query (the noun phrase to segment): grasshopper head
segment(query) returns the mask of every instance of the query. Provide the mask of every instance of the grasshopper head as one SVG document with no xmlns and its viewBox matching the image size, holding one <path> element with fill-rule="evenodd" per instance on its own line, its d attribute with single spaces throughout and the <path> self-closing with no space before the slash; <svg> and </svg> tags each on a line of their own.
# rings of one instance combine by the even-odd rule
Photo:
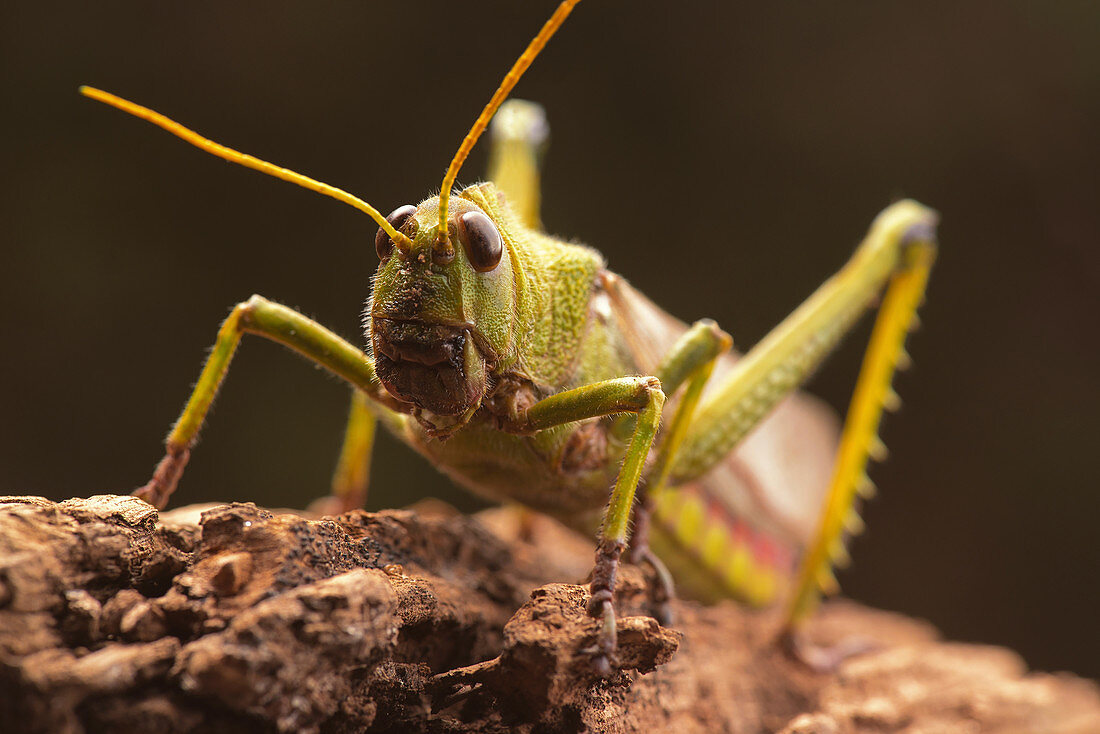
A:
<svg viewBox="0 0 1100 734">
<path fill-rule="evenodd" d="M 375 356 L 377 374 L 385 388 L 399 400 L 416 405 L 421 422 L 439 434 L 466 422 L 478 408 L 489 386 L 489 374 L 503 363 L 514 362 L 515 299 L 514 264 L 508 247 L 513 243 L 502 224 L 507 208 L 498 206 L 496 191 L 490 183 L 469 188 L 452 201 L 451 190 L 461 166 L 500 105 L 579 0 L 564 0 L 511 68 L 461 144 L 445 174 L 440 195 L 415 206 L 401 207 L 385 217 L 367 202 L 343 190 L 211 141 L 161 114 L 98 89 L 82 86 L 81 93 L 152 123 L 214 155 L 336 199 L 365 212 L 381 226 L 376 244 L 381 260 L 367 314 L 367 334 Z"/>
<path fill-rule="evenodd" d="M 389 222 L 409 238 L 409 244 L 396 242 L 381 228 L 375 241 L 381 259 L 366 318 L 367 336 L 373 351 L 377 375 L 387 391 L 400 400 L 416 406 L 423 421 L 431 425 L 463 423 L 476 411 L 489 386 L 489 376 L 509 349 L 513 328 L 513 268 L 500 221 L 491 218 L 498 211 L 480 206 L 462 193 L 450 203 L 445 236 L 439 236 L 439 197 L 429 198 L 416 207 L 402 206 L 390 214 Z M 489 183 L 471 189 L 482 203 L 497 200 Z M 442 422 L 432 416 L 446 417 Z"/>
</svg>

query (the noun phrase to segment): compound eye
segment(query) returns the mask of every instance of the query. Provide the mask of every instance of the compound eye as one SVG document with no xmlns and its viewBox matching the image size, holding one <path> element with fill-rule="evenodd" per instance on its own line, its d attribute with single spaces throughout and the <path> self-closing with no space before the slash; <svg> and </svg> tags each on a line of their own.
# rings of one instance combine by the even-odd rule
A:
<svg viewBox="0 0 1100 734">
<path fill-rule="evenodd" d="M 457 234 L 465 250 L 468 260 L 477 272 L 487 272 L 493 270 L 501 261 L 503 244 L 500 233 L 492 221 L 482 212 L 466 212 L 457 219 Z"/>
<path fill-rule="evenodd" d="M 404 205 L 391 212 L 386 219 L 396 230 L 400 231 L 411 221 L 415 227 L 415 220 L 411 219 L 417 208 L 411 205 Z M 384 229 L 379 227 L 376 236 L 376 251 L 380 260 L 384 262 L 392 253 L 395 244 Z M 415 233 L 404 232 L 409 235 Z"/>
</svg>

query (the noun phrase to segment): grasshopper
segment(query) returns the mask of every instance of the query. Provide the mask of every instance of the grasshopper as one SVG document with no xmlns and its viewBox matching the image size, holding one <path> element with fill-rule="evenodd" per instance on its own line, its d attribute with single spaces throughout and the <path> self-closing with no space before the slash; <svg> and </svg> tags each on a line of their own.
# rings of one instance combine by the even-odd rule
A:
<svg viewBox="0 0 1100 734">
<path fill-rule="evenodd" d="M 82 93 L 157 125 L 210 153 L 337 199 L 366 212 L 379 225 L 375 243 L 380 262 L 364 315 L 367 346 L 364 351 L 293 310 L 256 295 L 236 306 L 222 325 L 193 393 L 166 441 L 166 454 L 138 495 L 160 508 L 168 503 L 243 334 L 252 333 L 282 344 L 350 383 L 353 389 L 350 415 L 327 509 L 336 513 L 363 506 L 375 427 L 380 423 L 458 483 L 487 498 L 518 502 L 598 537 L 587 612 L 602 622 L 592 664 L 604 676 L 612 671 L 617 638 L 613 599 L 617 568 L 629 541 L 631 559 L 655 568 L 657 615 L 666 625 L 672 575 L 692 595 L 705 598 L 733 596 L 755 605 L 786 603 L 783 642 L 806 661 L 823 666 L 836 658 L 801 644 L 796 632 L 821 595 L 838 589 L 831 567 L 846 560 L 846 536 L 859 531 L 858 498 L 871 494 L 866 465 L 884 450 L 877 434 L 882 412 L 897 405 L 891 376 L 909 361 L 902 344 L 915 319 L 936 252 L 934 212 L 912 201 L 898 201 L 880 214 L 850 260 L 745 355 L 732 352 L 732 339 L 709 319 L 688 325 L 670 316 L 609 269 L 598 251 L 540 231 L 539 163 L 547 125 L 540 107 L 513 99 L 502 107 L 518 80 L 580 0 L 565 0 L 517 60 L 460 145 L 444 177 L 439 194 L 386 215 L 345 191 L 220 145 L 147 108 L 87 86 Z M 826 410 L 797 390 L 863 313 L 878 305 L 878 313 L 840 439 Z M 488 181 L 453 192 L 460 167 L 492 119 L 493 143 Z"/>
</svg>

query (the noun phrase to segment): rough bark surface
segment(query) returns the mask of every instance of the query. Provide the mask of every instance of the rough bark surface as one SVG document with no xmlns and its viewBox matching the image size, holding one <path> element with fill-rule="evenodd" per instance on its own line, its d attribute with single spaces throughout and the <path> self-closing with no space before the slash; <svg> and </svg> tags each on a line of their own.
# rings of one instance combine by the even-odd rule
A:
<svg viewBox="0 0 1100 734">
<path fill-rule="evenodd" d="M 585 649 L 595 641 L 596 623 L 584 615 L 585 588 L 556 582 L 581 579 L 592 561 L 592 546 L 545 519 L 517 520 L 502 509 L 473 518 L 431 508 L 312 519 L 238 503 L 160 513 L 136 498 L 108 495 L 57 503 L 34 497 L 0 497 L 0 732 L 190 731 L 455 732 L 814 732 L 1100 732 L 1100 693 L 1095 683 L 1070 676 L 1030 673 L 1017 655 L 1004 649 L 942 642 L 927 624 L 843 602 L 827 604 L 811 626 L 811 637 L 822 644 L 857 636 L 877 642 L 877 651 L 849 660 L 834 674 L 815 674 L 788 660 L 775 646 L 776 614 L 751 613 L 731 603 L 708 607 L 676 601 L 676 627 L 662 630 L 647 614 L 646 580 L 637 568 L 624 567 L 616 603 L 621 614 L 620 673 L 605 681 L 594 677 Z"/>
</svg>

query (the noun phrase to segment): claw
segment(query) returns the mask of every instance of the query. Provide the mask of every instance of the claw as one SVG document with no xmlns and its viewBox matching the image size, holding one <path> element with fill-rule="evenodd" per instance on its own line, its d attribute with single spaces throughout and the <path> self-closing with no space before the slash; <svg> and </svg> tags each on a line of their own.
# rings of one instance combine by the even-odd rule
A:
<svg viewBox="0 0 1100 734">
<path fill-rule="evenodd" d="M 607 677 L 613 669 L 612 658 L 617 646 L 617 631 L 613 601 L 614 597 L 613 593 L 619 560 L 625 545 L 621 540 L 603 539 L 597 549 L 595 565 L 593 569 L 590 587 L 590 596 L 586 609 L 589 616 L 599 619 L 602 623 L 597 637 L 594 664 L 597 673 L 602 677 Z"/>
<path fill-rule="evenodd" d="M 879 647 L 878 643 L 866 638 L 849 638 L 830 646 L 821 646 L 809 642 L 790 629 L 786 629 L 780 636 L 778 643 L 789 658 L 816 673 L 833 673 L 848 659 L 874 651 Z"/>
<path fill-rule="evenodd" d="M 634 511 L 634 526 L 629 555 L 630 562 L 636 565 L 648 564 L 656 575 L 653 583 L 647 583 L 653 603 L 651 610 L 653 616 L 662 627 L 672 626 L 673 618 L 669 601 L 675 597 L 674 581 L 671 574 L 665 565 L 652 550 L 649 544 L 649 530 L 651 521 L 652 503 L 647 494 L 640 492 Z"/>
<path fill-rule="evenodd" d="M 351 508 L 346 507 L 344 502 L 338 497 L 334 495 L 327 495 L 310 502 L 306 509 L 310 512 L 320 516 L 333 516 L 340 515 L 348 511 Z"/>
<path fill-rule="evenodd" d="M 167 505 L 170 495 L 174 492 L 190 456 L 190 450 L 186 448 L 175 448 L 169 444 L 167 453 L 157 466 L 152 477 L 147 484 L 133 491 L 132 495 L 144 500 L 158 509 L 162 509 Z"/>
<path fill-rule="evenodd" d="M 649 564 L 656 575 L 656 579 L 651 589 L 653 598 L 652 612 L 654 617 L 662 627 L 670 627 L 673 623 L 673 615 L 670 602 L 675 596 L 674 582 L 671 574 L 663 563 L 650 548 L 646 547 L 640 555 L 640 561 Z"/>
<path fill-rule="evenodd" d="M 617 646 L 617 625 L 610 591 L 602 590 L 594 593 L 590 599 L 586 610 L 589 615 L 602 621 L 597 637 L 596 643 L 592 646 L 581 650 L 582 654 L 591 655 L 593 668 L 599 677 L 606 678 L 612 674 L 617 666 L 617 662 L 614 657 Z"/>
</svg>

